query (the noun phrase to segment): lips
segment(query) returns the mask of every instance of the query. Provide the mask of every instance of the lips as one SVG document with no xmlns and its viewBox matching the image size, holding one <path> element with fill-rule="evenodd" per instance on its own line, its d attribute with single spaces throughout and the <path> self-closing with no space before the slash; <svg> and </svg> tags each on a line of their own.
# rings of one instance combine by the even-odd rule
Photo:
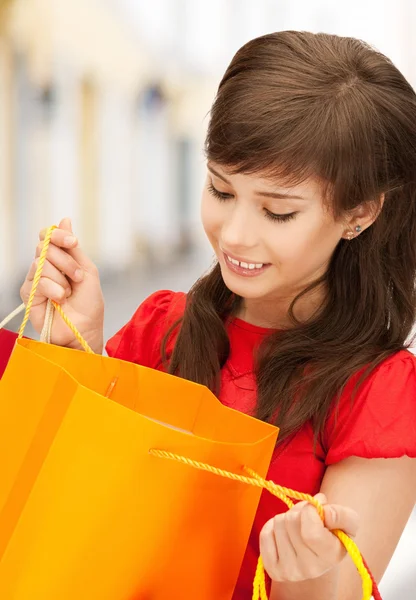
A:
<svg viewBox="0 0 416 600">
<path fill-rule="evenodd" d="M 227 253 L 223 252 L 224 259 L 227 266 L 232 272 L 242 276 L 249 277 L 254 277 L 259 275 L 263 273 L 267 268 L 271 266 L 269 263 L 257 263 L 240 260 L 238 260 Z"/>
<path fill-rule="evenodd" d="M 243 268 L 251 270 L 255 269 L 259 269 L 263 267 L 263 263 L 254 263 L 242 261 L 239 261 L 233 258 L 226 254 L 225 256 L 229 262 L 237 266 L 239 266 Z"/>
<path fill-rule="evenodd" d="M 259 261 L 255 261 L 251 259 L 241 258 L 243 257 L 238 257 L 222 249 L 224 255 L 229 261 L 238 266 L 242 266 L 244 268 L 249 268 L 253 269 L 256 268 L 260 268 L 265 265 L 270 263 L 264 263 Z"/>
</svg>

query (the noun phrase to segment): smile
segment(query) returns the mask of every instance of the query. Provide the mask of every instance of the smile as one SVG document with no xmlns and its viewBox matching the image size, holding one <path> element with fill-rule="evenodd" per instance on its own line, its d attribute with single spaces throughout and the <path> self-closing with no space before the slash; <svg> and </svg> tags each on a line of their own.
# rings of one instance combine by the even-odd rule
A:
<svg viewBox="0 0 416 600">
<path fill-rule="evenodd" d="M 226 264 L 230 270 L 242 276 L 256 276 L 264 272 L 271 264 L 259 263 L 250 263 L 237 260 L 223 253 L 225 260 Z"/>
</svg>

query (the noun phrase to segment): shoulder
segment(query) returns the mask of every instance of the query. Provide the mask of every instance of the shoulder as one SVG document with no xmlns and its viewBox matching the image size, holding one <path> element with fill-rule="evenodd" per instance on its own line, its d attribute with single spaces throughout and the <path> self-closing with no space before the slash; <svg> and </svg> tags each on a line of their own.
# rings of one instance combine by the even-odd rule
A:
<svg viewBox="0 0 416 600">
<path fill-rule="evenodd" d="M 415 377 L 416 371 L 416 356 L 408 350 L 403 350 L 393 354 L 380 363 L 368 378 L 370 381 L 382 377 L 389 375 L 401 379 L 403 374 L 406 373 L 411 377 Z"/>
<path fill-rule="evenodd" d="M 176 292 L 169 290 L 160 290 L 155 292 L 145 299 L 138 307 L 129 323 L 142 326 L 144 320 L 149 320 L 156 323 L 161 319 L 165 321 L 173 321 L 182 316 L 185 308 L 186 300 L 186 294 L 182 292 Z"/>
<path fill-rule="evenodd" d="M 326 438 L 328 450 L 327 465 L 351 456 L 358 456 L 366 458 L 392 458 L 406 455 L 416 457 L 416 357 L 408 351 L 400 351 L 387 358 L 366 376 L 364 369 L 352 377 L 345 387 L 339 400 L 331 410 L 326 429 Z"/>
<path fill-rule="evenodd" d="M 412 403 L 416 402 L 416 356 L 407 350 L 403 350 L 393 354 L 384 360 L 374 369 L 367 376 L 364 368 L 353 377 L 349 385 L 350 389 L 358 386 L 357 399 L 363 403 L 376 398 L 380 400 L 380 408 L 388 408 L 389 404 L 395 405 L 406 397 Z"/>
<path fill-rule="evenodd" d="M 397 402 L 403 394 L 416 401 L 416 356 L 407 350 L 403 350 L 395 353 L 384 360 L 375 368 L 366 375 L 366 369 L 363 369 L 354 375 L 346 387 L 347 396 L 354 389 L 358 388 L 357 399 L 363 403 L 365 399 L 380 398 L 382 406 L 388 404 L 388 397 L 393 402 Z"/>
<path fill-rule="evenodd" d="M 186 303 L 186 294 L 182 292 L 175 292 L 168 290 L 161 290 L 152 294 L 141 303 L 128 323 L 107 342 L 106 349 L 107 355 L 157 369 L 161 363 L 161 346 L 165 334 L 174 323 L 183 316 Z"/>
</svg>

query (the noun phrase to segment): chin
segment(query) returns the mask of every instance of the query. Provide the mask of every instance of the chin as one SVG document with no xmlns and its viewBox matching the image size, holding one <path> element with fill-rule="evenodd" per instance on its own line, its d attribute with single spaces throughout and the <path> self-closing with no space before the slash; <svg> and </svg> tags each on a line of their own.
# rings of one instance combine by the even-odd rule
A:
<svg viewBox="0 0 416 600">
<path fill-rule="evenodd" d="M 270 291 L 267 287 L 258 280 L 252 279 L 243 280 L 237 276 L 230 275 L 229 273 L 225 274 L 223 269 L 221 269 L 224 282 L 230 291 L 235 294 L 246 299 L 260 299 L 268 295 Z"/>
</svg>

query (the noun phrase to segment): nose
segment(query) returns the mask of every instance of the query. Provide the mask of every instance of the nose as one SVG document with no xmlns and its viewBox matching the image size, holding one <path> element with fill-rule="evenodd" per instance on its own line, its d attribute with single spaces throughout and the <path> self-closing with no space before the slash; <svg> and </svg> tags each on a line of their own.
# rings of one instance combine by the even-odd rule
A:
<svg viewBox="0 0 416 600">
<path fill-rule="evenodd" d="M 224 247 L 237 254 L 242 253 L 246 249 L 250 249 L 256 246 L 258 242 L 258 234 L 256 222 L 256 216 L 251 214 L 249 210 L 241 203 L 236 202 L 232 210 L 225 221 L 222 228 L 222 242 Z"/>
</svg>

